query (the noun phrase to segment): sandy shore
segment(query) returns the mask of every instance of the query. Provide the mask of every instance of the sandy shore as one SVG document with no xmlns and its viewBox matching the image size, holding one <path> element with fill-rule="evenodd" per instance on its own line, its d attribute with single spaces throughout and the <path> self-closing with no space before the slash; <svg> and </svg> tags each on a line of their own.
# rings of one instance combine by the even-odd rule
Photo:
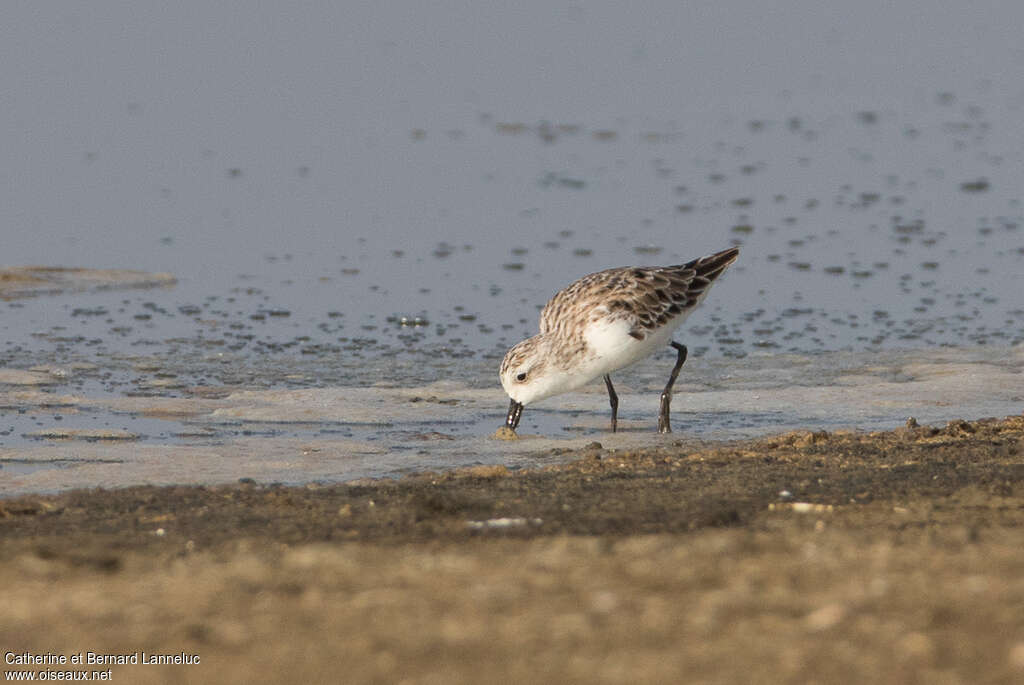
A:
<svg viewBox="0 0 1024 685">
<path fill-rule="evenodd" d="M 0 581 L 3 587 L 0 640 L 7 661 L 26 655 L 120 654 L 146 661 L 165 654 L 199 664 L 35 665 L 31 670 L 95 670 L 118 682 L 580 682 L 744 682 L 1005 683 L 1024 681 L 1024 416 L 868 434 L 795 433 L 690 452 L 682 445 L 639 451 L 610 451 L 593 444 L 568 465 L 513 473 L 497 466 L 326 487 L 146 487 L 0 500 Z"/>
</svg>

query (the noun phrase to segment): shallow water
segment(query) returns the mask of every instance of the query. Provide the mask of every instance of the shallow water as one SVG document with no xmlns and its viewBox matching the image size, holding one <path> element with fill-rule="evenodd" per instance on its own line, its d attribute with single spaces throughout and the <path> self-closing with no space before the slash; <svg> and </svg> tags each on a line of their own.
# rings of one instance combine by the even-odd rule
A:
<svg viewBox="0 0 1024 685">
<path fill-rule="evenodd" d="M 609 434 L 607 398 L 599 384 L 526 408 L 517 441 L 500 441 L 490 437 L 503 420 L 506 403 L 499 386 L 482 387 L 474 381 L 490 367 L 475 360 L 453 365 L 448 379 L 427 384 L 248 389 L 199 385 L 171 395 L 89 392 L 90 385 L 65 375 L 56 383 L 51 372 L 38 372 L 50 386 L 9 385 L 0 390 L 1 494 L 142 483 L 207 483 L 250 478 L 260 482 L 336 481 L 496 463 L 515 468 L 553 463 L 570 450 L 598 441 L 609 449 L 668 444 L 695 448 L 701 441 L 740 438 L 793 429 L 889 429 L 912 416 L 922 423 L 939 423 L 967 416 L 1001 416 L 1019 412 L 1024 400 L 1020 379 L 1024 364 L 1024 347 L 1011 347 L 806 355 L 757 355 L 740 360 L 694 360 L 684 368 L 673 404 L 673 435 L 656 434 L 659 388 L 672 360 L 655 357 L 619 375 L 620 432 Z M 305 369 L 311 376 L 320 364 L 311 358 Z"/>
<path fill-rule="evenodd" d="M 657 392 L 671 363 L 669 351 L 618 376 L 625 432 L 608 437 L 602 385 L 526 410 L 522 431 L 548 437 L 511 446 L 486 442 L 506 407 L 495 372 L 506 348 L 536 331 L 537 311 L 555 291 L 586 273 L 618 265 L 677 263 L 736 244 L 742 255 L 677 335 L 691 350 L 675 405 L 677 437 L 736 437 L 793 426 L 883 426 L 915 410 L 923 421 L 1021 410 L 1012 388 L 1024 339 L 1024 154 L 1019 133 L 1024 97 L 1017 34 L 1024 10 L 1010 5 L 985 13 L 949 6 L 922 25 L 914 7 L 878 8 L 793 1 L 763 17 L 741 2 L 704 15 L 667 5 L 647 13 L 598 3 L 560 13 L 541 3 L 517 16 L 431 12 L 261 10 L 242 33 L 233 12 L 164 9 L 170 16 L 15 10 L 0 30 L 13 74 L 30 74 L 0 118 L 14 165 L 0 191 L 3 264 L 124 268 L 171 273 L 173 286 L 114 289 L 87 282 L 0 301 L 0 371 L 38 371 L 0 378 L 0 472 L 8 492 L 89 485 L 253 477 L 298 482 L 516 459 L 532 464 L 543 450 L 589 441 L 652 440 Z M 942 401 L 904 396 L 917 363 L 958 382 L 941 385 Z M 275 462 L 272 451 L 311 440 L 328 442 L 341 458 Z M 60 431 L 125 431 L 117 443 L 52 438 Z M 276 57 L 255 73 L 232 57 L 254 46 Z M 127 466 L 146 451 L 174 456 L 156 472 Z M 290 401 L 319 408 L 307 422 L 290 418 Z M 990 398 L 972 391 L 980 368 L 995 385 Z M 79 462 L 106 452 L 118 453 L 116 465 Z M 237 460 L 246 450 L 266 455 L 266 463 Z M 77 75 L 56 89 L 50 74 Z"/>
<path fill-rule="evenodd" d="M 116 256 L 133 267 L 158 255 L 180 280 L 173 289 L 22 300 L 2 305 L 5 360 L 20 363 L 19 350 L 90 345 L 110 353 L 201 354 L 219 350 L 251 356 L 306 354 L 355 358 L 455 358 L 497 354 L 536 329 L 537 309 L 558 289 L 588 272 L 630 263 L 679 263 L 735 243 L 742 246 L 741 257 L 684 330 L 692 353 L 740 357 L 754 350 L 806 352 L 942 345 L 1016 344 L 1024 340 L 1024 306 L 1016 295 L 1024 283 L 1024 215 L 1020 206 L 1024 164 L 1016 134 L 1019 111 L 992 97 L 962 104 L 924 103 L 913 113 L 839 111 L 805 116 L 796 102 L 789 118 L 705 121 L 688 133 L 655 137 L 625 123 L 611 142 L 596 137 L 586 123 L 550 143 L 538 138 L 542 125 L 523 125 L 522 133 L 508 134 L 490 119 L 474 124 L 474 136 L 407 141 L 399 145 L 402 163 L 413 167 L 442 159 L 462 169 L 485 151 L 520 176 L 533 168 L 541 178 L 509 180 L 489 193 L 514 195 L 522 208 L 482 227 L 476 215 L 438 221 L 427 231 L 396 215 L 389 221 L 406 224 L 405 234 L 358 226 L 346 227 L 343 246 L 331 237 L 333 225 L 311 235 L 297 235 L 291 251 L 260 254 L 229 240 L 212 264 L 206 249 L 173 235 L 150 246 L 154 254 Z M 571 162 L 573 178 L 593 178 L 579 187 L 546 180 L 545 166 Z M 497 183 L 482 165 L 463 190 L 472 196 Z M 42 256 L 16 248 L 4 257 L 28 261 Z M 420 184 L 445 183 L 422 168 Z M 52 255 L 65 263 L 79 260 L 59 249 Z M 478 200 L 480 218 L 495 210 Z M 611 206 L 628 198 L 629 208 Z"/>
</svg>

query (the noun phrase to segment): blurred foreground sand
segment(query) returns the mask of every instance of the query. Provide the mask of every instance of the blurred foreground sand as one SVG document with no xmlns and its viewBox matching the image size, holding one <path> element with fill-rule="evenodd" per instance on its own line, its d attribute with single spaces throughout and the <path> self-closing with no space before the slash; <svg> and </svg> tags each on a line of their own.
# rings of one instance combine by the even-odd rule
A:
<svg viewBox="0 0 1024 685">
<path fill-rule="evenodd" d="M 795 433 L 690 452 L 678 446 L 621 453 L 591 445 L 572 464 L 516 473 L 497 466 L 325 487 L 146 487 L 0 500 L 0 644 L 5 652 L 197 654 L 200 665 L 113 665 L 114 682 L 610 682 L 744 682 L 1007 683 L 1024 681 L 1024 417 L 868 434 Z"/>
</svg>

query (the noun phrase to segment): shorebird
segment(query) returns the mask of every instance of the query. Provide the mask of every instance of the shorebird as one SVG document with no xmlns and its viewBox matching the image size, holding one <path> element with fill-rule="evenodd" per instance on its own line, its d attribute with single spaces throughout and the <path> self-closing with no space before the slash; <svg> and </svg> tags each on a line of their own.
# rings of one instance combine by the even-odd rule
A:
<svg viewBox="0 0 1024 685">
<path fill-rule="evenodd" d="M 500 368 L 501 383 L 511 400 L 505 424 L 513 432 L 518 426 L 524 407 L 533 402 L 578 388 L 603 375 L 611 408 L 611 431 L 617 431 L 618 398 L 609 375 L 646 357 L 667 344 L 676 350 L 677 358 L 661 397 L 659 416 L 659 433 L 671 433 L 669 411 L 673 386 L 687 357 L 687 347 L 672 340 L 674 332 L 706 296 L 711 285 L 738 256 L 738 248 L 733 247 L 680 265 L 659 267 L 619 267 L 587 275 L 555 294 L 540 313 L 539 334 L 515 344 L 506 354 Z"/>
</svg>

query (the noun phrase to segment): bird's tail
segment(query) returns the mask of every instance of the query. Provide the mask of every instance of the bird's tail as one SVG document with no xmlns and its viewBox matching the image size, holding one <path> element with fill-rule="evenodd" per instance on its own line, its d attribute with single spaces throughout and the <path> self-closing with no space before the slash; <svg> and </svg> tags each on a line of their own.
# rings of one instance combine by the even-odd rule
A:
<svg viewBox="0 0 1024 685">
<path fill-rule="evenodd" d="M 692 269 L 698 277 L 705 279 L 710 283 L 719 277 L 724 271 L 729 266 L 737 259 L 739 252 L 738 247 L 734 247 L 706 256 L 699 258 L 679 267 L 681 269 Z"/>
</svg>

